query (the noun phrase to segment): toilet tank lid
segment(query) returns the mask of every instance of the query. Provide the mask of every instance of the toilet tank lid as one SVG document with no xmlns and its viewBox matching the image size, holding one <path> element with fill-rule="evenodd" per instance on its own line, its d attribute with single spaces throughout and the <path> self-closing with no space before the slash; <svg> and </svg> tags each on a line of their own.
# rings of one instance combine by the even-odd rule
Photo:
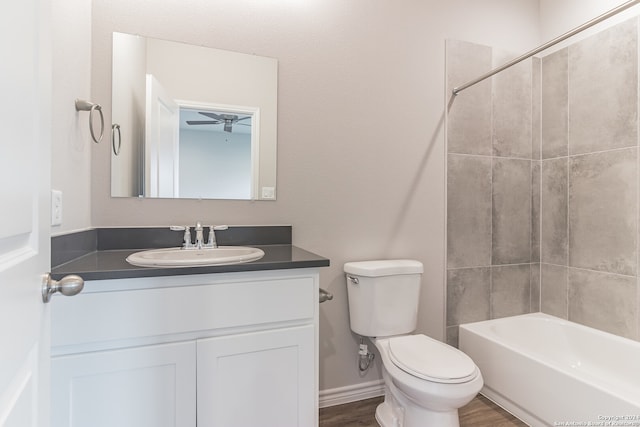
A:
<svg viewBox="0 0 640 427">
<path fill-rule="evenodd" d="M 344 265 L 344 272 L 350 274 L 361 276 L 370 277 L 388 276 L 392 275 L 411 274 L 423 273 L 423 266 L 421 262 L 413 260 L 401 259 L 396 260 L 379 260 L 371 261 L 349 262 Z"/>
</svg>

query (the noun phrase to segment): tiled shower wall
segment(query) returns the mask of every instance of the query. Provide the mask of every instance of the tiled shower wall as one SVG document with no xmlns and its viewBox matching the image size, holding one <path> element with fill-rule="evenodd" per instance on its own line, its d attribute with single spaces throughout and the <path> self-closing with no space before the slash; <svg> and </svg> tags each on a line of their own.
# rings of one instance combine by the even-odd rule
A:
<svg viewBox="0 0 640 427">
<path fill-rule="evenodd" d="M 536 221 L 537 193 L 532 192 L 532 181 L 539 175 L 539 162 L 534 160 L 534 153 L 539 152 L 539 80 L 539 60 L 530 59 L 468 89 L 453 99 L 448 108 L 447 135 L 448 146 L 447 209 L 447 342 L 457 344 L 458 324 L 538 311 L 538 269 L 539 256 Z M 455 86 L 466 82 L 514 57 L 488 47 L 464 42 L 447 41 L 447 84 L 449 93 Z"/>
<path fill-rule="evenodd" d="M 542 201 L 541 290 L 541 311 L 627 337 L 638 339 L 638 190 L 638 19 L 632 19 L 542 58 L 542 120 L 543 130 L 541 188 Z"/>
<path fill-rule="evenodd" d="M 448 221 L 447 335 L 449 342 L 456 344 L 458 324 L 533 311 L 540 311 L 640 341 L 640 289 L 638 283 L 638 175 L 638 18 L 610 28 L 549 55 L 519 65 L 458 95 L 450 105 L 448 123 Z M 450 87 L 460 84 L 503 62 L 492 48 L 461 42 L 450 42 L 447 46 L 447 79 Z M 529 140 L 530 153 L 525 150 Z"/>
</svg>

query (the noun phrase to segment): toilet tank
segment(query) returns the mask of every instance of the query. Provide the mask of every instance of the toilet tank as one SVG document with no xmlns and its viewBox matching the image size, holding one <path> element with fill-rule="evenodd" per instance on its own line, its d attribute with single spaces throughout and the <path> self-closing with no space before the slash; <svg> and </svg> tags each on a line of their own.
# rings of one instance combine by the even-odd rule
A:
<svg viewBox="0 0 640 427">
<path fill-rule="evenodd" d="M 381 337 L 411 333 L 416 328 L 421 280 L 423 265 L 419 261 L 409 260 L 380 260 L 376 261 L 348 262 L 343 266 L 346 274 L 351 331 L 362 336 L 373 337 Z"/>
</svg>

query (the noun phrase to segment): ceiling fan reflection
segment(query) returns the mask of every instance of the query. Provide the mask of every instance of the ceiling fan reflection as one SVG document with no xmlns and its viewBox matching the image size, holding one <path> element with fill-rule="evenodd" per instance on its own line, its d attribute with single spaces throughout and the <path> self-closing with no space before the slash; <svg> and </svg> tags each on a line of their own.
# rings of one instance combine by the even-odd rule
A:
<svg viewBox="0 0 640 427">
<path fill-rule="evenodd" d="M 198 113 L 214 120 L 188 120 L 185 122 L 189 125 L 210 125 L 223 124 L 224 126 L 223 130 L 226 132 L 232 132 L 233 125 L 238 124 L 238 125 L 251 126 L 251 124 L 245 123 L 239 123 L 244 120 L 251 119 L 251 116 L 239 117 L 238 115 L 230 114 L 222 113 L 224 114 L 219 114 L 211 112 L 206 112 L 201 111 Z"/>
</svg>

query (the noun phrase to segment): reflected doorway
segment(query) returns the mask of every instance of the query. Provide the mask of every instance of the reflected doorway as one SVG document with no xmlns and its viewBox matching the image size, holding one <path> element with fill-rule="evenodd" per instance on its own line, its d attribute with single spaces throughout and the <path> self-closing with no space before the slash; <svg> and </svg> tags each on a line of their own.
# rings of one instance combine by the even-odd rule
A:
<svg viewBox="0 0 640 427">
<path fill-rule="evenodd" d="M 252 112 L 197 106 L 180 106 L 179 145 L 179 194 L 181 198 L 218 199 L 251 199 L 253 192 L 253 159 L 252 138 L 254 117 Z"/>
</svg>

